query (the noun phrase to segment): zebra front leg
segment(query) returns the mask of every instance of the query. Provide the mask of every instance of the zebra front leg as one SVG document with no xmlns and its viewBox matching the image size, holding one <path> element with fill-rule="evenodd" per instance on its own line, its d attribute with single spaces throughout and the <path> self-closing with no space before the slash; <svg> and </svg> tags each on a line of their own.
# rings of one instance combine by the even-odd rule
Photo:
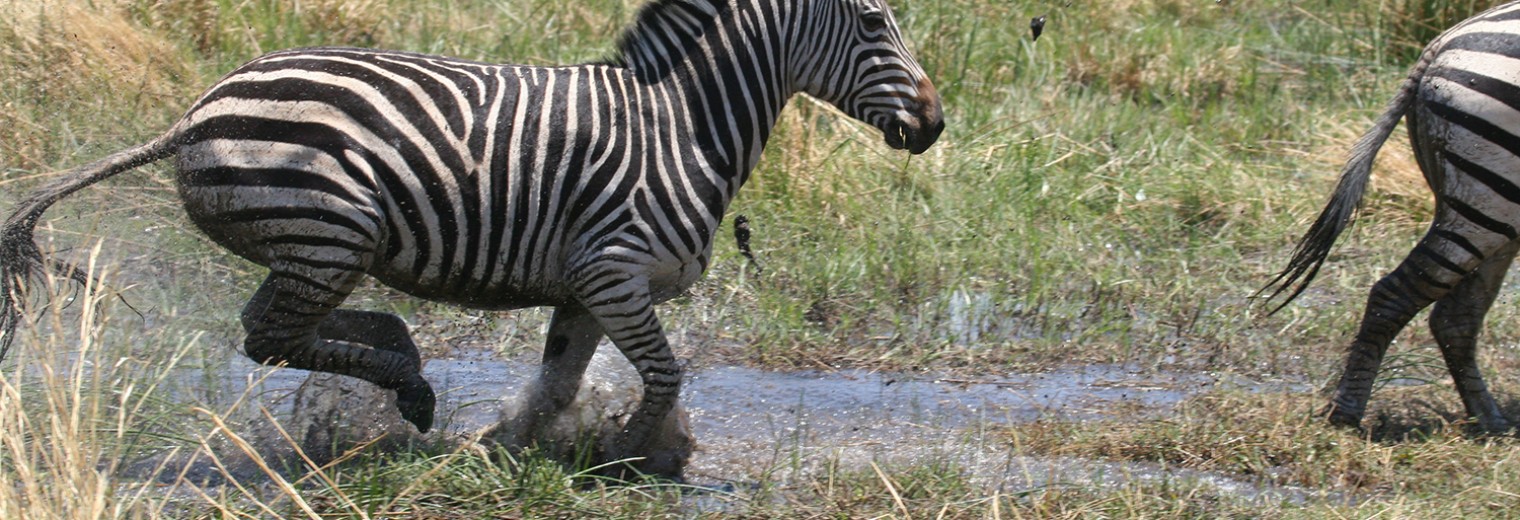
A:
<svg viewBox="0 0 1520 520">
<path fill-rule="evenodd" d="M 584 373 L 596 351 L 597 344 L 602 336 L 602 329 L 593 316 L 579 305 L 569 305 L 556 308 L 550 324 L 539 375 L 531 384 L 524 408 L 504 427 L 512 437 L 512 446 L 525 447 L 537 437 L 542 427 L 570 405 L 578 393 Z M 500 430 L 485 433 L 486 437 L 495 437 L 500 434 Z"/>
<path fill-rule="evenodd" d="M 1346 366 L 1331 402 L 1325 411 L 1331 424 L 1359 428 L 1381 363 L 1392 340 L 1415 315 L 1433 302 L 1444 297 L 1481 261 L 1481 257 L 1460 253 L 1461 261 L 1450 258 L 1459 255 L 1450 238 L 1456 234 L 1437 232 L 1442 227 L 1437 223 L 1394 271 L 1377 282 L 1370 291 L 1360 328 L 1346 358 Z"/>
<path fill-rule="evenodd" d="M 245 353 L 256 362 L 356 377 L 397 392 L 397 406 L 403 418 L 425 433 L 431 428 L 437 396 L 420 373 L 420 358 L 403 322 L 391 315 L 336 310 L 363 274 L 357 271 L 325 270 L 325 276 L 288 273 L 273 269 L 242 312 L 242 321 L 248 333 L 245 343 Z M 334 280 L 328 284 L 317 280 Z"/>
<path fill-rule="evenodd" d="M 587 276 L 578 286 L 585 306 L 617 347 L 637 370 L 643 385 L 643 394 L 639 406 L 627 420 L 619 437 L 613 444 L 613 453 L 608 454 L 612 460 L 646 456 L 653 433 L 661 428 L 676 405 L 682 380 L 682 370 L 674 357 L 660 323 L 653 309 L 653 302 L 646 280 L 613 271 L 605 271 L 597 275 Z M 667 475 L 676 478 L 680 475 Z"/>
<path fill-rule="evenodd" d="M 1476 340 L 1481 330 L 1485 316 L 1495 300 L 1507 272 L 1520 246 L 1520 241 L 1507 245 L 1486 260 L 1450 293 L 1435 304 L 1429 322 L 1468 416 L 1477 419 L 1479 428 L 1486 433 L 1504 433 L 1514 428 L 1504 416 L 1487 388 L 1476 360 Z"/>
</svg>

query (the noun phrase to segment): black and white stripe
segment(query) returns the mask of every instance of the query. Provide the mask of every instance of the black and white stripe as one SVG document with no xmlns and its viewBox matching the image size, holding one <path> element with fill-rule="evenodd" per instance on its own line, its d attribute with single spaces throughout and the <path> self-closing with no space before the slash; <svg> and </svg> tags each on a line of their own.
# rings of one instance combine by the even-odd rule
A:
<svg viewBox="0 0 1520 520">
<path fill-rule="evenodd" d="M 7 343 L 18 316 L 17 288 L 43 266 L 30 235 L 43 210 L 59 199 L 100 179 L 170 155 L 177 155 L 179 194 L 191 219 L 215 242 L 272 271 L 242 312 L 248 355 L 258 361 L 356 376 L 397 391 L 402 414 L 424 431 L 431 424 L 434 394 L 418 372 L 419 356 L 401 319 L 386 314 L 336 309 L 365 275 L 419 297 L 485 309 L 555 306 L 538 398 L 547 414 L 568 403 L 599 337 L 608 336 L 636 366 L 646 385 L 641 408 L 628 420 L 615 457 L 635 454 L 674 402 L 682 376 L 651 306 L 679 294 L 704 272 L 724 210 L 752 170 L 784 104 L 795 92 L 809 93 L 882 130 L 889 146 L 921 154 L 944 128 L 938 94 L 902 42 L 891 13 L 881 0 L 659 0 L 645 7 L 621 39 L 617 56 L 603 63 L 558 67 L 498 65 L 410 53 L 338 48 L 303 49 L 269 54 L 241 66 L 211 87 L 172 129 L 152 142 L 79 169 L 21 203 L 0 236 L 1 323 Z"/>
<path fill-rule="evenodd" d="M 1468 414 L 1486 431 L 1504 431 L 1512 428 L 1487 389 L 1475 360 L 1476 337 L 1520 245 L 1520 100 L 1520 1 L 1499 6 L 1459 23 L 1430 43 L 1384 114 L 1354 148 L 1330 202 L 1298 246 L 1289 265 L 1266 289 L 1273 297 L 1288 293 L 1278 308 L 1299 295 L 1314 278 L 1339 234 L 1348 226 L 1364 193 L 1375 155 L 1401 118 L 1406 118 L 1417 161 L 1437 199 L 1434 223 L 1402 263 L 1372 287 L 1357 337 L 1351 345 L 1345 369 L 1327 413 L 1334 424 L 1357 425 L 1364 414 L 1377 371 L 1392 339 L 1420 311 L 1434 302 L 1430 325 Z"/>
</svg>

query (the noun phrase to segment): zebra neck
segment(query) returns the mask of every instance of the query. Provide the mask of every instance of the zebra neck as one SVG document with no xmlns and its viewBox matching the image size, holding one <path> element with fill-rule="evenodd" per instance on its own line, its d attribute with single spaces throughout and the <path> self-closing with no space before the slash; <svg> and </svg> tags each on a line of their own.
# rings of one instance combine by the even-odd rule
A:
<svg viewBox="0 0 1520 520">
<path fill-rule="evenodd" d="M 733 0 L 657 0 L 645 6 L 620 42 L 621 57 L 612 64 L 624 67 L 640 83 L 685 112 L 676 116 L 684 122 L 696 151 L 729 184 L 727 198 L 745 182 L 758 161 L 785 102 L 795 93 L 791 80 L 784 75 L 786 54 L 782 46 L 782 21 L 786 16 L 782 5 L 767 1 Z"/>
<path fill-rule="evenodd" d="M 732 18 L 733 8 L 724 0 L 654 0 L 644 5 L 637 14 L 634 22 L 623 34 L 618 43 L 619 54 L 610 64 L 630 69 L 642 82 L 657 83 L 667 76 L 696 51 L 705 46 L 711 32 L 724 18 Z"/>
</svg>

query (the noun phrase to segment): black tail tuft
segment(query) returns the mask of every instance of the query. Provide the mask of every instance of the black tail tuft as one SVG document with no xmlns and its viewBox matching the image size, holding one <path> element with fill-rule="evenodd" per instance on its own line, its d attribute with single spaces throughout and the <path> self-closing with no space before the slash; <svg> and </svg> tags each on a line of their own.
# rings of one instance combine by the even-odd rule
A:
<svg viewBox="0 0 1520 520">
<path fill-rule="evenodd" d="M 165 157 L 173 153 L 177 130 L 172 130 L 153 141 L 131 149 L 116 153 L 101 160 L 68 172 L 53 182 L 35 192 L 19 203 L 0 229 L 0 360 L 4 357 L 13 343 L 15 330 L 21 319 L 31 284 L 51 272 L 64 276 L 83 284 L 91 282 L 89 275 L 74 265 L 46 259 L 36 244 L 33 235 L 34 227 L 46 210 L 63 197 L 106 178 Z"/>
<path fill-rule="evenodd" d="M 1375 157 L 1400 120 L 1413 104 L 1415 90 L 1428 62 L 1428 54 L 1415 66 L 1386 110 L 1353 147 L 1336 188 L 1325 208 L 1296 247 L 1288 266 L 1271 281 L 1252 296 L 1270 303 L 1286 292 L 1286 296 L 1269 313 L 1276 313 L 1304 292 L 1316 276 L 1339 236 L 1354 220 L 1367 186 Z"/>
</svg>

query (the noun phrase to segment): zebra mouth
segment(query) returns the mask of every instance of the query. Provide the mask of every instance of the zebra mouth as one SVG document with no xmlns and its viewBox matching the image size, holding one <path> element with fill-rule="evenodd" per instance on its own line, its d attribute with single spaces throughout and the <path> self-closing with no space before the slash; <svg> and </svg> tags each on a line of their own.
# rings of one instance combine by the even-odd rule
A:
<svg viewBox="0 0 1520 520">
<path fill-rule="evenodd" d="M 901 150 L 906 149 L 913 155 L 921 154 L 933 145 L 937 140 L 944 127 L 943 119 L 937 119 L 925 129 L 924 125 L 911 123 L 902 119 L 895 119 L 888 122 L 883 129 L 885 143 L 891 148 Z"/>
</svg>

